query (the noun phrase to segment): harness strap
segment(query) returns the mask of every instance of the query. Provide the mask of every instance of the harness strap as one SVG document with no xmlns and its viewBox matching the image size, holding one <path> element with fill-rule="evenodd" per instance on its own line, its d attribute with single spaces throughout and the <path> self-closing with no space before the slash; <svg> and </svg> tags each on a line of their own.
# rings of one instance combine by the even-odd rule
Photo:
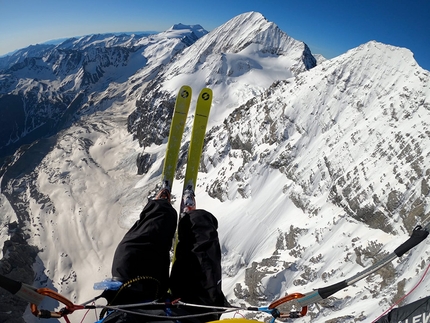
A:
<svg viewBox="0 0 430 323">
<path fill-rule="evenodd" d="M 106 305 L 109 306 L 113 305 L 115 301 L 119 296 L 125 289 L 130 287 L 133 284 L 147 280 L 147 281 L 151 281 L 155 283 L 156 285 L 156 289 L 155 294 L 153 298 L 156 299 L 159 297 L 159 288 L 161 284 L 160 281 L 153 277 L 149 276 L 136 276 L 138 277 L 129 280 L 124 283 L 123 284 L 115 294 L 111 301 Z M 102 319 L 105 315 L 108 310 L 109 309 L 105 308 L 101 311 L 99 318 L 100 319 Z"/>
</svg>

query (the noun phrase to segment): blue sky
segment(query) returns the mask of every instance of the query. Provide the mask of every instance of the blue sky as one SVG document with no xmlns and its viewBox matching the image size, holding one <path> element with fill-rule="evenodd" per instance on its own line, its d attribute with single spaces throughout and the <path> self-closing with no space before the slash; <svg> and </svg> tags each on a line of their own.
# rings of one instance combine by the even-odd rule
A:
<svg viewBox="0 0 430 323">
<path fill-rule="evenodd" d="M 97 33 L 128 31 L 164 31 L 176 23 L 191 24 L 199 24 L 209 31 L 221 25 L 238 14 L 250 11 L 260 12 L 270 21 L 274 22 L 289 35 L 308 44 L 313 53 L 319 53 L 330 59 L 371 40 L 410 49 L 421 67 L 430 70 L 430 0 L 414 0 L 410 1 L 398 0 L 277 0 L 218 0 L 214 1 L 168 0 L 72 0 L 0 0 L 0 55 L 30 45 L 54 39 Z"/>
</svg>

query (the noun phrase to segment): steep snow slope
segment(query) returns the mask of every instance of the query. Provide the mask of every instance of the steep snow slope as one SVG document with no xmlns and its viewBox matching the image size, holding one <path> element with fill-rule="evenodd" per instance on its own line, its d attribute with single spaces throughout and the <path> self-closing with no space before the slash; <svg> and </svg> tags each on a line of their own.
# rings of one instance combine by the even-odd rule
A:
<svg viewBox="0 0 430 323">
<path fill-rule="evenodd" d="M 214 96 L 213 108 L 211 113 L 210 126 L 221 123 L 230 112 L 251 98 L 260 94 L 271 85 L 273 81 L 286 79 L 315 66 L 316 62 L 306 44 L 293 39 L 283 32 L 273 23 L 266 20 L 260 13 L 250 12 L 235 17 L 206 35 L 174 57 L 174 60 L 163 69 L 145 91 L 129 121 L 130 130 L 135 133 L 142 145 L 146 146 L 153 143 L 160 144 L 163 138 L 167 135 L 168 127 L 154 129 L 149 121 L 156 114 L 158 120 L 164 120 L 168 118 L 173 102 L 172 96 L 182 84 L 189 84 L 194 90 L 191 112 L 192 114 L 197 94 L 205 86 L 209 86 L 213 90 Z"/>
<path fill-rule="evenodd" d="M 426 107 L 429 99 L 427 72 L 416 66 L 409 51 L 371 42 L 364 45 L 295 78 L 275 83 L 267 92 L 235 110 L 223 123 L 213 127 L 208 136 L 197 192 L 198 205 L 215 211 L 219 220 L 223 254 L 224 286 L 228 299 L 237 304 L 244 302 L 253 305 L 271 301 L 290 292 L 306 292 L 344 279 L 359 271 L 395 248 L 408 237 L 411 227 L 421 221 L 419 215 L 428 213 L 428 193 L 421 191 L 430 178 L 427 170 L 429 137 L 425 134 L 429 111 Z M 131 102 L 123 106 L 114 106 L 102 113 L 92 116 L 66 131 L 38 168 L 37 186 L 42 194 L 49 196 L 52 204 L 43 206 L 30 198 L 34 219 L 38 219 L 41 232 L 32 242 L 44 248 L 40 255 L 46 277 L 37 278 L 44 282 L 49 277 L 55 287 L 67 296 L 80 301 L 94 295 L 91 287 L 93 282 L 109 276 L 110 262 L 116 244 L 137 217 L 146 197 L 156 185 L 162 162 L 163 146 L 154 145 L 144 148 L 154 162 L 145 175 L 135 176 L 134 162 L 140 149 L 124 129 L 126 115 L 133 107 Z M 418 280 L 429 256 L 428 242 L 418 247 L 408 256 L 362 282 L 339 293 L 324 304 L 320 312 L 314 307 L 310 307 L 310 314 L 297 322 L 322 322 L 337 318 L 347 321 L 358 317 L 368 323 L 392 302 L 392 298 L 409 290 Z M 430 287 L 426 281 L 407 301 L 411 301 L 428 292 Z M 393 208 L 386 196 L 402 191 L 403 196 Z M 419 198 L 422 202 L 422 212 L 416 213 L 413 208 Z M 174 195 L 180 196 L 181 179 L 174 186 Z M 387 63 L 378 69 L 373 68 L 382 60 Z M 382 95 L 387 87 L 392 87 L 388 95 Z M 416 92 L 407 95 L 407 88 Z"/>
<path fill-rule="evenodd" d="M 209 135 L 204 169 L 208 171 L 206 190 L 211 196 L 225 202 L 218 206 L 225 250 L 229 289 L 237 297 L 243 297 L 252 304 L 263 299 L 271 300 L 295 291 L 304 292 L 345 279 L 396 247 L 406 239 L 415 225 L 429 220 L 430 138 L 428 130 L 430 113 L 429 73 L 418 66 L 408 50 L 370 42 L 292 79 L 276 83 L 263 95 L 250 101 L 233 112 L 222 126 L 214 128 Z M 313 323 L 337 317 L 362 317 L 367 323 L 392 302 L 392 296 L 402 295 L 416 283 L 429 257 L 428 242 L 418 247 L 409 257 L 394 263 L 376 275 L 339 294 L 343 300 L 327 304 L 333 310 L 312 311 Z M 427 294 L 430 287 L 426 281 L 408 302 Z M 236 286 L 238 275 L 242 275 L 245 283 Z M 248 269 L 239 269 L 241 263 L 248 264 Z M 251 264 L 255 270 L 247 272 Z M 222 206 L 228 206 L 225 213 Z"/>
<path fill-rule="evenodd" d="M 275 80 L 285 79 L 315 66 L 316 62 L 306 44 L 290 37 L 282 31 L 273 23 L 268 21 L 259 13 L 250 12 L 235 17 L 214 30 L 181 53 L 166 71 L 166 81 L 163 87 L 170 91 L 185 83 L 190 84 L 194 89 L 202 86 L 194 80 L 204 79 L 206 85 L 211 86 L 214 92 L 214 112 L 211 121 L 216 122 L 222 121 L 231 108 L 237 106 L 265 89 Z"/>
<path fill-rule="evenodd" d="M 160 177 L 172 98 L 181 82 L 193 84 L 195 93 L 212 77 L 210 85 L 216 96 L 196 193 L 198 206 L 213 211 L 219 220 L 223 257 L 223 288 L 233 304 L 263 305 L 289 292 L 304 292 L 343 280 L 361 270 L 406 240 L 413 226 L 425 220 L 428 215 L 430 172 L 427 166 L 429 162 L 429 72 L 419 68 L 408 50 L 371 42 L 307 71 L 303 64 L 299 74 L 293 67 L 305 47 L 283 36 L 264 37 L 264 31 L 275 27 L 253 12 L 235 18 L 227 24 L 248 19 L 253 25 L 260 24 L 263 35 L 255 36 L 250 26 L 232 25 L 247 31 L 250 38 L 270 42 L 273 37 L 283 53 L 291 48 L 285 44 L 296 44 L 302 49 L 286 56 L 264 52 L 265 44 L 253 40 L 246 46 L 238 45 L 232 52 L 213 39 L 222 39 L 224 27 L 209 33 L 163 68 L 155 63 L 158 56 L 168 59 L 169 53 L 157 47 L 146 47 L 147 65 L 124 82 L 111 83 L 103 92 L 91 94 L 81 109 L 81 119 L 55 136 L 17 153 L 2 175 L 2 209 L 5 219 L 22 219 L 27 212 L 30 217 L 23 230 L 30 238 L 29 243 L 40 248 L 36 262 L 36 285 L 52 287 L 76 302 L 82 302 L 96 295 L 92 288 L 93 283 L 109 276 L 111 259 L 116 245 L 137 217 L 148 196 L 153 194 Z M 425 242 L 403 258 L 362 282 L 348 288 L 322 304 L 321 310 L 311 306 L 309 315 L 296 322 L 357 321 L 369 322 L 416 283 L 429 259 L 429 242 Z M 426 280 L 406 301 L 410 302 L 429 293 L 430 284 Z M 159 135 L 145 142 L 133 126 L 138 124 Z M 184 162 L 182 158 L 172 194 L 180 197 Z M 137 175 L 136 160 L 144 155 L 148 158 L 143 175 Z M 193 47 L 208 50 L 200 62 L 192 59 Z M 209 66 L 222 63 L 224 58 L 227 67 L 216 74 Z M 227 49 L 212 54 L 211 43 Z M 287 61 L 291 63 L 283 73 L 278 70 Z M 88 323 L 95 320 L 92 313 L 83 320 Z M 37 321 L 27 313 L 26 322 Z M 2 242 L 8 232 L 1 230 Z M 255 79 L 254 74 L 268 77 Z M 48 309 L 56 304 L 43 304 Z M 20 157 L 27 165 L 19 164 Z M 143 147 L 133 137 L 138 137 Z"/>
</svg>

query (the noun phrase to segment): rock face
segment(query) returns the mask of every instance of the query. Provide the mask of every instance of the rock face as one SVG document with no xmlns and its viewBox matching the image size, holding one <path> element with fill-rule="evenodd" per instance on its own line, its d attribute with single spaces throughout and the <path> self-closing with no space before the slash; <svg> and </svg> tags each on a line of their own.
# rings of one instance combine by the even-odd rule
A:
<svg viewBox="0 0 430 323">
<path fill-rule="evenodd" d="M 8 231 L 10 235 L 10 239 L 5 242 L 3 248 L 3 253 L 4 257 L 0 261 L 0 274 L 21 282 L 31 285 L 33 284 L 34 276 L 33 268 L 32 267 L 35 262 L 39 249 L 34 246 L 30 246 L 27 242 L 28 237 L 26 237 L 17 223 L 13 222 L 8 224 Z M 7 323 L 20 323 L 24 322 L 23 315 L 28 305 L 28 303 L 16 297 L 11 297 L 9 292 L 8 292 L 0 288 L 0 297 L 2 301 L 0 304 L 0 321 Z"/>
<path fill-rule="evenodd" d="M 176 92 L 181 84 L 189 84 L 195 90 L 179 158 L 174 197 L 180 194 L 196 93 L 208 85 L 215 93 L 199 174 L 198 203 L 217 212 L 223 255 L 224 290 L 233 304 L 259 305 L 295 291 L 304 292 L 340 281 L 380 259 L 406 239 L 414 226 L 428 218 L 430 197 L 430 135 L 429 131 L 430 109 L 429 73 L 418 66 L 408 50 L 371 42 L 318 65 L 306 45 L 291 38 L 258 13 L 244 13 L 208 33 L 200 26 L 176 25 L 164 33 L 146 36 L 93 36 L 69 40 L 58 46 L 27 49 L 26 54 L 1 61 L 0 90 L 0 113 L 10 119 L 0 128 L 2 147 L 0 222 L 8 228 L 0 228 L 0 241 L 5 244 L 0 271 L 10 277 L 53 288 L 77 303 L 93 297 L 92 283 L 110 275 L 110 258 L 117 243 L 139 215 L 142 202 L 155 188 L 159 180 Z M 321 311 L 310 307 L 309 315 L 313 322 L 365 320 L 406 292 L 429 259 L 425 245 L 417 247 L 417 252 L 389 265 L 364 281 L 323 302 Z M 8 300 L 9 304 L 22 314 L 26 305 L 16 300 Z M 418 289 L 423 294 L 429 291 L 429 283 Z M 11 319 L 1 307 L 1 319 Z"/>
<path fill-rule="evenodd" d="M 259 187 L 255 185 L 255 176 L 262 173 L 267 166 L 285 175 L 284 198 L 289 198 L 294 205 L 308 215 L 311 222 L 321 218 L 331 222 L 326 210 L 328 205 L 339 207 L 349 223 L 365 223 L 369 232 L 373 230 L 396 236 L 411 231 L 417 223 L 422 224 L 429 216 L 429 156 L 427 147 L 430 143 L 427 118 L 430 112 L 429 72 L 418 67 L 409 51 L 374 42 L 370 42 L 339 57 L 326 62 L 310 71 L 284 81 L 276 82 L 261 96 L 251 100 L 231 113 L 222 125 L 212 129 L 208 141 L 205 168 L 217 172 L 216 179 L 207 186 L 209 195 L 222 201 L 240 198 L 251 199 L 258 193 Z M 320 271 L 321 264 L 331 255 L 306 252 L 309 239 L 326 246 L 332 238 L 332 233 L 321 234 L 320 228 L 314 232 L 305 228 L 313 224 L 302 224 L 301 228 L 290 227 L 284 234 L 287 245 L 278 242 L 273 256 L 250 264 L 245 274 L 245 282 L 235 286 L 235 296 L 255 305 L 267 297 L 272 281 L 289 286 L 307 286 L 320 279 L 329 282 L 337 271 Z M 393 250 L 384 251 L 378 233 L 364 241 L 351 231 L 351 240 L 343 246 L 349 255 L 345 261 L 354 261 L 360 268 L 379 260 Z M 399 278 L 399 269 L 390 264 L 378 273 L 382 280 L 371 287 L 372 298 L 379 298 L 387 288 L 394 290 L 393 300 L 405 293 L 405 281 Z M 343 220 L 343 225 L 330 223 L 333 228 L 346 226 Z M 299 268 L 300 274 L 290 268 Z M 334 240 L 334 245 L 344 244 Z M 422 269 L 422 263 L 418 263 L 418 268 Z"/>
</svg>

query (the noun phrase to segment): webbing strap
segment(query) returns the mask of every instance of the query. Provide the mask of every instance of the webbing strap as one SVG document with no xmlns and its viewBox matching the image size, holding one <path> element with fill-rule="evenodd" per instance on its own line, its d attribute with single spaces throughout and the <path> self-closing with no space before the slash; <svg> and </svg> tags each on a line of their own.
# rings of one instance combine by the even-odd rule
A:
<svg viewBox="0 0 430 323">
<path fill-rule="evenodd" d="M 153 277 L 149 276 L 139 276 L 137 277 L 129 280 L 124 283 L 116 293 L 112 300 L 106 305 L 109 306 L 113 305 L 115 301 L 124 289 L 135 283 L 137 283 L 146 280 L 150 280 L 156 283 L 156 289 L 154 297 L 156 300 L 159 296 L 159 288 L 161 284 L 160 281 Z M 108 310 L 109 309 L 105 308 L 100 312 L 99 319 L 102 319 L 105 315 Z"/>
</svg>

